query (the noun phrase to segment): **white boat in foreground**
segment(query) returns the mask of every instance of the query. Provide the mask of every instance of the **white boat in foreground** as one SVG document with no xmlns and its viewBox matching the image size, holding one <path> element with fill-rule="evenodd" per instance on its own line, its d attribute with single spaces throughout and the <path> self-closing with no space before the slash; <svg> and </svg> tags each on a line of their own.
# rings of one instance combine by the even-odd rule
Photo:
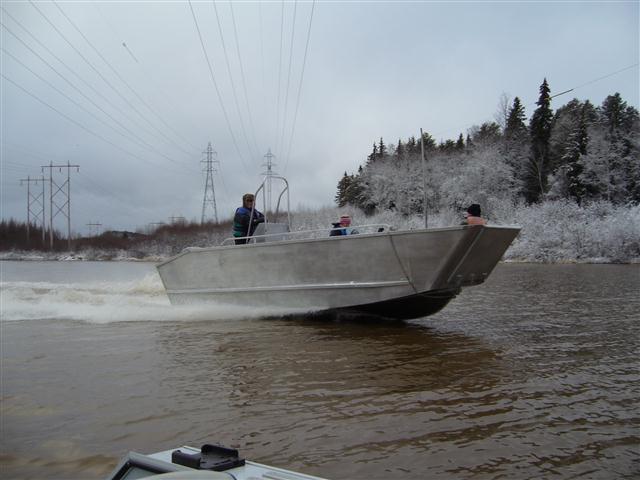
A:
<svg viewBox="0 0 640 480">
<path fill-rule="evenodd" d="M 119 463 L 106 480 L 130 480 L 144 478 L 151 480 L 169 480 L 173 479 L 196 480 L 325 480 L 321 478 L 244 460 L 239 455 L 237 450 L 215 445 L 205 445 L 199 449 L 193 447 L 185 446 L 148 455 L 131 452 Z"/>
<path fill-rule="evenodd" d="M 435 313 L 441 309 L 465 287 L 477 285 L 485 281 L 520 230 L 520 226 L 461 226 L 403 231 L 395 231 L 386 225 L 355 226 L 359 234 L 329 237 L 329 229 L 309 231 L 292 231 L 288 223 L 265 223 L 245 245 L 236 245 L 228 238 L 219 247 L 191 248 L 156 266 L 172 304 L 212 303 L 248 307 L 264 308 L 267 315 L 279 315 L 296 312 L 328 314 L 353 313 L 400 319 L 418 318 Z M 255 196 L 264 188 L 264 181 Z M 289 190 L 287 185 L 280 197 Z"/>
</svg>

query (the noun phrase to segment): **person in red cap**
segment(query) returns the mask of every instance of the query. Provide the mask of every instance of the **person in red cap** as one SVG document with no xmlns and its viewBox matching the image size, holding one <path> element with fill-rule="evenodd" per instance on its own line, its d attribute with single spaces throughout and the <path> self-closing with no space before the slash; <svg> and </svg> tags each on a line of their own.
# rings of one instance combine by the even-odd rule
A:
<svg viewBox="0 0 640 480">
<path fill-rule="evenodd" d="M 467 212 L 466 219 L 464 223 L 468 225 L 486 225 L 487 221 L 481 217 L 481 208 L 479 204 L 473 204 L 468 207 Z"/>
<path fill-rule="evenodd" d="M 349 229 L 351 222 L 351 217 L 348 215 L 341 215 L 340 222 L 332 223 L 333 227 L 330 233 L 330 236 L 338 236 L 347 235 L 351 233 Z"/>
</svg>

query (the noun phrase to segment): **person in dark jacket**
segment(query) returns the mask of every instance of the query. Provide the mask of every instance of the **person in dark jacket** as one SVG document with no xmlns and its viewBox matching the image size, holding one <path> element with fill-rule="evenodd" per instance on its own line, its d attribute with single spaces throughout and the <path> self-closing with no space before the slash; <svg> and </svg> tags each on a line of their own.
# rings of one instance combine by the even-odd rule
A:
<svg viewBox="0 0 640 480">
<path fill-rule="evenodd" d="M 242 196 L 243 206 L 237 209 L 234 216 L 233 229 L 233 237 L 248 237 L 252 236 L 257 225 L 265 221 L 264 215 L 254 208 L 255 198 L 253 194 L 248 193 Z M 246 244 L 248 240 L 247 238 L 235 238 L 235 245 Z"/>
</svg>

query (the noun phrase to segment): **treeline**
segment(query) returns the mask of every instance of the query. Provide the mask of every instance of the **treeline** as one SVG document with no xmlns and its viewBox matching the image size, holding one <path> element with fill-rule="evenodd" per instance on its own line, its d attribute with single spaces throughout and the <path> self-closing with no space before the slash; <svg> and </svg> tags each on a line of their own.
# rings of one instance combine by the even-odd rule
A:
<svg viewBox="0 0 640 480">
<path fill-rule="evenodd" d="M 96 236 L 78 237 L 72 238 L 72 250 L 78 251 L 89 250 L 135 250 L 148 251 L 151 245 L 156 248 L 166 247 L 172 253 L 191 245 L 197 245 L 200 237 L 208 241 L 212 235 L 219 237 L 231 236 L 231 221 L 221 223 L 207 223 L 185 222 L 163 225 L 148 233 L 121 231 L 108 231 Z M 50 239 L 48 229 L 43 242 L 42 227 L 31 224 L 27 230 L 27 223 L 10 219 L 0 221 L 0 251 L 18 250 L 27 251 L 41 251 L 52 250 L 56 252 L 63 252 L 68 250 L 68 239 L 55 229 L 53 233 L 53 249 L 50 248 Z"/>
<path fill-rule="evenodd" d="M 551 92 L 546 78 L 540 87 L 537 106 L 527 124 L 525 108 L 518 97 L 505 104 L 498 122 L 487 122 L 471 128 L 465 136 L 461 133 L 456 140 L 437 141 L 426 132 L 423 138 L 428 167 L 427 176 L 428 210 L 437 212 L 443 209 L 459 209 L 473 202 L 496 208 L 520 203 L 533 204 L 548 200 L 568 199 L 580 205 L 590 201 L 606 200 L 615 205 L 640 204 L 640 124 L 638 111 L 624 101 L 618 93 L 608 96 L 600 106 L 574 99 L 554 111 L 551 107 Z M 420 138 L 411 137 L 394 145 L 387 145 L 382 138 L 374 144 L 370 155 L 354 174 L 345 173 L 338 183 L 335 199 L 338 206 L 353 205 L 369 214 L 389 210 L 408 215 L 423 212 L 423 188 Z"/>
</svg>

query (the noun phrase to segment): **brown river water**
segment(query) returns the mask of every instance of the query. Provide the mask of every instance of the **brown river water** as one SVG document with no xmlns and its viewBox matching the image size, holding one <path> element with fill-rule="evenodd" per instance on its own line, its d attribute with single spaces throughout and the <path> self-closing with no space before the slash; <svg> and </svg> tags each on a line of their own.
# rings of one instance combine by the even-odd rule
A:
<svg viewBox="0 0 640 480">
<path fill-rule="evenodd" d="M 640 478 L 640 265 L 542 265 L 500 264 L 484 285 L 467 289 L 440 313 L 424 319 L 395 323 L 311 320 L 307 318 L 261 319 L 253 312 L 170 307 L 152 265 L 126 263 L 2 262 L 0 478 L 37 478 L 85 479 L 105 477 L 128 450 L 149 453 L 189 444 L 218 443 L 238 448 L 246 459 L 333 479 L 506 479 L 571 478 L 601 479 Z"/>
</svg>

